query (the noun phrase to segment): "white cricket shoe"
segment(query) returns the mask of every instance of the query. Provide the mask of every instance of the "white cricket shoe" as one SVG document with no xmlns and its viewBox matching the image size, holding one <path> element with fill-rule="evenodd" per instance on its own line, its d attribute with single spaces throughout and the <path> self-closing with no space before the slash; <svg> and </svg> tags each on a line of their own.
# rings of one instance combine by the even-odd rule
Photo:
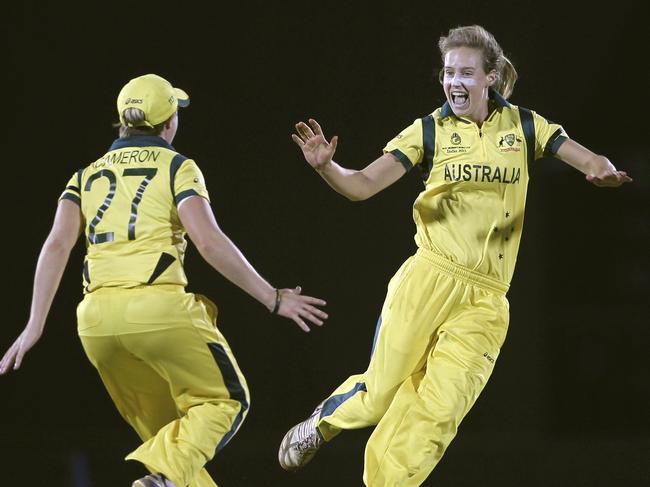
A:
<svg viewBox="0 0 650 487">
<path fill-rule="evenodd" d="M 175 484 L 170 481 L 161 474 L 157 473 L 155 474 L 148 475 L 140 479 L 133 482 L 132 487 L 176 487 Z"/>
<path fill-rule="evenodd" d="M 317 429 L 316 424 L 322 408 L 322 403 L 314 411 L 306 420 L 296 425 L 287 432 L 283 439 L 279 449 L 278 455 L 279 463 L 284 470 L 291 471 L 304 467 L 313 457 L 324 442 L 322 435 Z"/>
</svg>

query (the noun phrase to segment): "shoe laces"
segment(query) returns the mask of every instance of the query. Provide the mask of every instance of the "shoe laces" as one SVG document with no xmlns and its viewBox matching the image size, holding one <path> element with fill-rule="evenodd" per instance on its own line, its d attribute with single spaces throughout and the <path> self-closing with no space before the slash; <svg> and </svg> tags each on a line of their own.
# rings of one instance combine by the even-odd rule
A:
<svg viewBox="0 0 650 487">
<path fill-rule="evenodd" d="M 299 454 L 303 454 L 309 452 L 310 450 L 317 449 L 320 443 L 320 438 L 317 432 L 314 432 L 313 434 L 306 437 L 298 441 L 295 447 Z"/>
<path fill-rule="evenodd" d="M 316 424 L 321 408 L 319 407 L 314 411 L 310 417 L 299 426 L 298 431 L 298 438 L 300 438 L 295 445 L 296 450 L 301 454 L 308 452 L 313 449 L 317 449 L 320 445 L 322 441 L 321 436 L 317 429 Z"/>
</svg>

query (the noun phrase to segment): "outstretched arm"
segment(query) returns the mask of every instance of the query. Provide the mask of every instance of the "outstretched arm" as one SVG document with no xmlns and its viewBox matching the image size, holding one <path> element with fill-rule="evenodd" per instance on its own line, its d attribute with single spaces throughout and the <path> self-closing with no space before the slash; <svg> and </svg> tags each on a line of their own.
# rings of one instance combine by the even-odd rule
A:
<svg viewBox="0 0 650 487">
<path fill-rule="evenodd" d="M 406 171 L 404 167 L 396 157 L 389 153 L 383 155 L 374 161 L 362 170 L 352 170 L 344 168 L 332 160 L 337 146 L 338 137 L 334 136 L 329 143 L 325 138 L 319 124 L 314 119 L 309 119 L 309 126 L 302 121 L 296 125 L 297 134 L 292 134 L 292 139 L 301 149 L 306 160 L 334 190 L 353 201 L 364 200 L 369 198 L 397 181 Z"/>
<path fill-rule="evenodd" d="M 4 374 L 12 368 L 17 370 L 21 365 L 24 356 L 36 343 L 41 337 L 48 314 L 70 254 L 81 232 L 81 214 L 79 205 L 63 198 L 59 203 L 52 228 L 41 250 L 36 267 L 30 316 L 28 322 L 23 331 L 5 354 L 0 363 L 0 374 Z"/>
<path fill-rule="evenodd" d="M 618 171 L 614 165 L 604 156 L 596 154 L 590 150 L 571 139 L 567 139 L 559 148 L 555 156 L 585 174 L 588 181 L 599 187 L 618 187 L 624 183 L 634 181 L 623 171 Z"/>
<path fill-rule="evenodd" d="M 181 221 L 192 241 L 204 259 L 216 270 L 229 280 L 266 306 L 270 311 L 274 310 L 276 303 L 276 289 L 261 277 L 241 252 L 220 228 L 208 203 L 202 196 L 191 196 L 181 202 L 178 210 Z M 302 296 L 300 287 L 279 290 L 280 296 L 280 302 L 277 314 L 291 319 L 306 332 L 310 330 L 304 319 L 320 326 L 327 317 L 326 313 L 316 307 L 326 305 L 325 301 L 307 296 Z"/>
</svg>

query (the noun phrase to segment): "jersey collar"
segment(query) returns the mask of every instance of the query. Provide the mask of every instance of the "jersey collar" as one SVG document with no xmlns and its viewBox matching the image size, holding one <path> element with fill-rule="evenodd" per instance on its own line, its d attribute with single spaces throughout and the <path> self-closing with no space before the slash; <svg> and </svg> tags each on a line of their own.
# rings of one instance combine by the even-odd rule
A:
<svg viewBox="0 0 650 487">
<path fill-rule="evenodd" d="M 498 107 L 509 107 L 512 105 L 497 92 L 491 89 L 489 91 L 489 98 L 494 101 L 495 105 Z M 441 118 L 444 118 L 453 116 L 456 117 L 448 101 L 446 101 L 441 109 Z"/>
<path fill-rule="evenodd" d="M 110 151 L 121 149 L 125 147 L 163 147 L 175 151 L 174 147 L 159 136 L 130 136 L 129 137 L 119 138 L 113 142 L 109 150 Z"/>
</svg>

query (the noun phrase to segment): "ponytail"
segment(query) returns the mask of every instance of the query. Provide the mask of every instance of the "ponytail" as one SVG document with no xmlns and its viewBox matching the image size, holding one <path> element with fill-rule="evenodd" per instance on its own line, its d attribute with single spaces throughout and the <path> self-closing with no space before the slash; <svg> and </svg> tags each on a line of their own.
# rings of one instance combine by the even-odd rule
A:
<svg viewBox="0 0 650 487">
<path fill-rule="evenodd" d="M 156 125 L 152 126 L 146 122 L 145 112 L 138 108 L 131 107 L 124 110 L 121 118 L 123 122 L 114 126 L 118 128 L 120 138 L 136 135 L 160 135 L 164 128 L 166 121 Z"/>
<path fill-rule="evenodd" d="M 506 56 L 502 54 L 497 62 L 497 73 L 498 77 L 493 89 L 498 92 L 507 100 L 513 92 L 515 83 L 516 83 L 518 76 L 517 72 L 513 64 Z"/>
</svg>

